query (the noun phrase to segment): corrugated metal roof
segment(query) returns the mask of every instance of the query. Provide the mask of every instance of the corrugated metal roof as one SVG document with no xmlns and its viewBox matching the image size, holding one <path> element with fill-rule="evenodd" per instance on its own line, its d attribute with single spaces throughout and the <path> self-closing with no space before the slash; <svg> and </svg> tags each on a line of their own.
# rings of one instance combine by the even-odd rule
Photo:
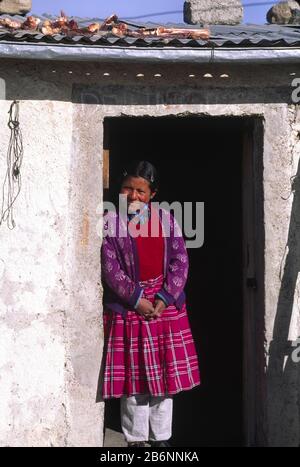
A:
<svg viewBox="0 0 300 467">
<path fill-rule="evenodd" d="M 169 46 L 181 48 L 188 47 L 259 47 L 294 47 L 300 45 L 300 26 L 292 25 L 267 25 L 244 24 L 236 26 L 220 25 L 209 25 L 211 36 L 209 40 L 202 40 L 171 38 L 152 37 L 138 38 L 126 36 L 122 37 L 117 36 L 110 32 L 102 32 L 95 34 L 87 34 L 70 37 L 61 34 L 49 35 L 45 35 L 37 31 L 19 30 L 12 32 L 6 29 L 0 28 L 0 42 L 6 42 L 27 43 L 62 44 L 86 46 L 112 46 L 126 47 L 131 46 L 140 47 L 156 47 Z M 119 18 L 119 20 L 130 25 L 133 30 L 141 27 L 154 28 L 159 26 L 172 27 L 178 27 L 188 29 L 198 27 L 184 24 L 164 23 L 166 24 L 147 22 L 138 24 L 127 19 L 126 21 Z M 73 19 L 78 22 L 79 27 L 84 27 L 94 22 L 102 22 L 103 18 L 93 18 L 71 17 L 68 19 Z M 13 20 L 18 20 L 23 22 L 26 17 L 20 16 L 0 15 L 0 18 L 9 18 Z M 32 15 L 41 19 L 42 21 L 47 19 L 54 20 L 57 18 L 50 15 L 45 14 L 43 15 Z"/>
</svg>

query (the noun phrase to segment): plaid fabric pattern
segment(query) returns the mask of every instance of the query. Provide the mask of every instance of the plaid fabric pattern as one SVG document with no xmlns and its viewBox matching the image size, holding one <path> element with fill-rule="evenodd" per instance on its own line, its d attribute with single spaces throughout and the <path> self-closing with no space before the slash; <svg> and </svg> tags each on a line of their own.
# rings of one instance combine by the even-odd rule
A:
<svg viewBox="0 0 300 467">
<path fill-rule="evenodd" d="M 191 389 L 200 384 L 200 379 L 197 356 L 193 339 L 190 328 L 185 303 L 179 311 L 173 304 L 167 307 L 163 312 L 162 316 L 152 321 L 147 321 L 134 310 L 129 310 L 125 318 L 121 315 L 108 310 L 104 311 L 105 352 L 104 357 L 104 377 L 102 389 L 103 399 L 147 393 L 156 396 L 171 395 L 182 391 Z M 157 278 L 139 282 L 144 289 L 143 297 L 153 302 L 155 294 L 161 288 L 163 281 L 163 274 Z"/>
</svg>

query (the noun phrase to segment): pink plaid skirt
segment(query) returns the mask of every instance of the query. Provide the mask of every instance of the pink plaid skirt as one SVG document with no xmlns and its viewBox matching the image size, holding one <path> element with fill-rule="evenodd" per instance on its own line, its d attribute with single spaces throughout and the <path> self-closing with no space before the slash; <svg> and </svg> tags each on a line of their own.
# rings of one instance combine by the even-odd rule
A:
<svg viewBox="0 0 300 467">
<path fill-rule="evenodd" d="M 172 395 L 182 391 L 191 389 L 200 384 L 200 379 L 197 356 L 193 339 L 190 328 L 185 303 L 179 311 L 175 306 L 170 306 L 165 309 L 160 317 L 151 321 L 147 321 L 135 311 L 128 311 L 126 317 L 108 310 L 104 310 L 104 327 L 105 339 L 104 368 L 102 392 L 103 399 L 116 398 L 126 395 L 130 396 L 136 394 L 150 394 L 154 396 Z M 140 283 L 144 290 L 143 297 L 153 302 L 155 294 L 160 289 L 163 282 L 163 276 Z"/>
</svg>

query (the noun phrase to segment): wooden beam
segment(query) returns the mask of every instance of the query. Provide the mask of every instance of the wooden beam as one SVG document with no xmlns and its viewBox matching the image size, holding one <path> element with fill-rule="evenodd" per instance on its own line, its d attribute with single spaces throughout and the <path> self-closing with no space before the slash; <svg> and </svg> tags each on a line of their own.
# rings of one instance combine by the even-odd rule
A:
<svg viewBox="0 0 300 467">
<path fill-rule="evenodd" d="M 103 189 L 109 189 L 109 149 L 103 149 Z"/>
</svg>

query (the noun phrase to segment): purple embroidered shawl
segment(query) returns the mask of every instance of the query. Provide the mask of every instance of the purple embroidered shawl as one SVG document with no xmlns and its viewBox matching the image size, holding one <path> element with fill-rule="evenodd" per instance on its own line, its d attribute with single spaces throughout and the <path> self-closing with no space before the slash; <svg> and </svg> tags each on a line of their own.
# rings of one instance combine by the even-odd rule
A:
<svg viewBox="0 0 300 467">
<path fill-rule="evenodd" d="M 128 233 L 128 226 L 127 217 L 121 216 L 113 212 L 108 212 L 104 217 L 104 236 L 101 251 L 102 279 L 104 290 L 104 307 L 125 315 L 128 309 L 133 309 L 143 293 L 143 289 L 139 283 L 139 263 L 135 238 Z M 188 275 L 189 262 L 184 240 L 179 226 L 174 217 L 163 209 L 159 209 L 159 216 L 163 231 L 164 241 L 164 283 L 158 295 L 168 305 L 173 304 L 180 309 L 185 301 L 184 289 Z"/>
</svg>

